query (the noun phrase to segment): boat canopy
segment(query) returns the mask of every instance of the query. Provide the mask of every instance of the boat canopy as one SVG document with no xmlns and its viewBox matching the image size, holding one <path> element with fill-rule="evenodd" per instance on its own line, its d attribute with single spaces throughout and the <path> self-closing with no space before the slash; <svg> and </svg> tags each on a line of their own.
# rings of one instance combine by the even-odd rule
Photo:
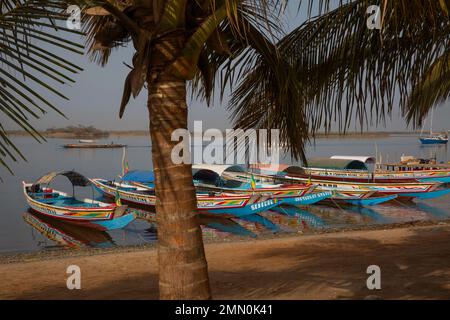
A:
<svg viewBox="0 0 450 320">
<path fill-rule="evenodd" d="M 369 170 L 364 162 L 359 160 L 345 159 L 318 158 L 312 158 L 308 160 L 308 168 L 332 169 L 335 170 Z"/>
<path fill-rule="evenodd" d="M 252 172 L 261 173 L 275 173 L 283 171 L 287 168 L 291 166 L 290 165 L 284 164 L 251 164 L 249 167 Z"/>
<path fill-rule="evenodd" d="M 127 173 L 122 177 L 122 181 L 130 181 L 142 183 L 153 183 L 155 179 L 154 180 L 154 175 L 153 171 L 147 170 L 132 170 Z"/>
<path fill-rule="evenodd" d="M 244 167 L 237 165 L 193 165 L 192 168 L 193 175 L 193 179 L 201 182 L 213 184 L 217 186 L 237 187 L 243 184 L 241 182 L 228 180 L 224 177 L 224 173 L 229 172 L 245 172 Z"/>
<path fill-rule="evenodd" d="M 330 159 L 347 160 L 353 160 L 362 162 L 366 164 L 371 164 L 376 163 L 376 158 L 371 156 L 345 156 L 335 155 L 331 157 L 330 158 Z"/>
<path fill-rule="evenodd" d="M 302 167 L 298 166 L 288 166 L 281 172 L 286 173 L 296 174 L 300 174 L 304 173 L 304 169 Z"/>
<path fill-rule="evenodd" d="M 242 166 L 238 165 L 217 165 L 211 164 L 213 165 L 201 164 L 192 165 L 193 173 L 194 174 L 202 170 L 208 170 L 214 172 L 220 176 L 225 172 L 245 172 L 244 168 Z"/>
<path fill-rule="evenodd" d="M 79 173 L 78 173 L 74 171 L 62 171 L 60 172 L 51 172 L 43 176 L 36 181 L 33 185 L 34 186 L 40 184 L 48 184 L 54 179 L 58 176 L 64 176 L 68 178 L 74 187 L 75 186 L 79 186 L 83 187 L 87 186 L 91 184 L 90 180 L 85 177 Z"/>
</svg>

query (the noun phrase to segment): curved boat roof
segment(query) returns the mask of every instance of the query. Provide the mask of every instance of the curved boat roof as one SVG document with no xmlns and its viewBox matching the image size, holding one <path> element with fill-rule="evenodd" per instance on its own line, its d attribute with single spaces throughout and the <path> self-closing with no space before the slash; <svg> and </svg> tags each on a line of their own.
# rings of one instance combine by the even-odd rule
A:
<svg viewBox="0 0 450 320">
<path fill-rule="evenodd" d="M 154 175 L 153 171 L 147 170 L 132 170 L 127 173 L 122 177 L 122 181 L 132 181 L 142 183 L 150 183 L 154 182 Z"/>
<path fill-rule="evenodd" d="M 242 166 L 236 165 L 192 165 L 193 180 L 198 180 L 209 183 L 215 184 L 219 183 L 225 185 L 229 187 L 238 187 L 242 185 L 242 182 L 227 179 L 223 174 L 226 172 L 245 172 L 245 170 Z"/>
<path fill-rule="evenodd" d="M 345 156 L 335 155 L 331 157 L 330 158 L 330 159 L 345 160 L 353 160 L 362 162 L 366 164 L 369 164 L 376 163 L 376 158 L 371 156 Z"/>
<path fill-rule="evenodd" d="M 91 184 L 90 180 L 85 177 L 79 173 L 74 171 L 62 171 L 58 172 L 51 172 L 39 178 L 33 185 L 42 184 L 49 184 L 52 180 L 61 175 L 67 177 L 74 186 L 80 186 L 84 187 L 89 185 Z"/>
<path fill-rule="evenodd" d="M 193 173 L 194 175 L 200 171 L 210 171 L 216 173 L 219 177 L 220 175 L 221 177 L 224 172 L 245 172 L 244 168 L 242 166 L 238 165 L 212 165 L 202 164 L 198 164 L 192 166 Z"/>
<path fill-rule="evenodd" d="M 355 159 L 351 159 L 321 158 L 312 158 L 308 160 L 308 168 L 330 169 L 345 170 L 368 170 L 367 165 L 363 161 Z"/>
</svg>

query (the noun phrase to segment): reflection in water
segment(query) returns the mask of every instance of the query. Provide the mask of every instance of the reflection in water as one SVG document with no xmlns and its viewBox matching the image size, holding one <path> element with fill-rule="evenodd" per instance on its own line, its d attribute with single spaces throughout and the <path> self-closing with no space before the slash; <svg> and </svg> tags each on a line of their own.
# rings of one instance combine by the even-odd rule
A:
<svg viewBox="0 0 450 320">
<path fill-rule="evenodd" d="M 446 219 L 450 218 L 450 213 L 439 208 L 431 206 L 427 204 L 422 202 L 423 203 L 418 203 L 417 206 L 420 210 L 427 212 L 434 218 L 437 219 Z"/>
<path fill-rule="evenodd" d="M 18 147 L 25 152 L 29 162 L 12 163 L 15 176 L 3 175 L 4 183 L 0 185 L 0 201 L 2 205 L 0 217 L 0 252 L 37 250 L 42 247 L 35 244 L 43 238 L 37 231 L 35 237 L 29 232 L 31 227 L 22 218 L 27 206 L 22 194 L 21 181 L 34 180 L 46 172 L 57 170 L 79 169 L 88 177 L 99 177 L 109 179 L 117 179 L 117 174 L 121 171 L 122 149 L 71 150 L 59 148 L 70 141 L 50 138 L 46 144 L 37 144 L 30 138 L 16 137 L 15 141 Z M 259 219 L 262 223 L 240 220 L 220 219 L 205 225 L 203 229 L 218 238 L 243 237 L 254 237 L 272 233 L 278 226 L 280 232 L 306 232 L 324 228 L 334 228 L 409 221 L 413 220 L 448 219 L 450 214 L 450 195 L 435 200 L 416 204 L 396 204 L 379 206 L 366 210 L 359 211 L 348 207 L 340 209 L 320 205 L 302 208 L 284 207 L 282 212 L 266 212 L 259 215 L 266 220 Z M 445 146 L 421 146 L 416 135 L 392 135 L 388 137 L 368 138 L 328 139 L 317 138 L 315 145 L 307 147 L 308 157 L 328 157 L 334 154 L 359 154 L 374 155 L 376 143 L 379 152 L 387 162 L 398 161 L 402 155 L 411 155 L 421 158 L 431 158 L 436 156 L 438 162 L 446 162 L 450 160 L 449 148 Z M 126 245 L 142 245 L 156 240 L 156 221 L 141 220 L 148 214 L 143 214 L 140 220 L 136 220 L 124 230 L 110 231 L 107 234 L 117 246 Z M 136 137 L 116 137 L 101 142 L 114 142 L 134 146 L 128 148 L 127 158 L 131 167 L 152 169 L 148 136 Z M 86 236 L 88 240 L 84 241 L 85 233 L 73 238 L 69 231 L 65 236 L 55 233 L 54 237 L 58 238 L 69 247 L 69 242 L 75 245 L 98 245 L 103 242 L 89 240 L 90 235 Z M 287 154 L 280 154 L 280 162 L 299 164 Z M 71 190 L 65 181 L 55 182 L 54 187 L 64 190 Z M 92 197 L 90 193 L 83 194 L 80 189 L 77 193 L 81 197 Z M 65 244 L 60 244 L 55 240 L 60 247 Z M 273 225 L 268 224 L 268 219 Z M 111 242 L 106 241 L 108 246 Z"/>
<path fill-rule="evenodd" d="M 285 224 L 286 221 L 288 226 L 294 226 L 300 224 L 304 226 L 305 223 L 310 226 L 316 228 L 320 228 L 325 226 L 325 222 L 320 218 L 298 207 L 290 206 L 281 206 L 272 209 L 272 211 L 288 216 L 288 217 L 278 215 L 278 220 L 277 218 L 278 223 Z M 297 218 L 295 219 L 289 219 L 289 217 Z"/>
<path fill-rule="evenodd" d="M 256 234 L 234 221 L 230 219 L 222 218 L 216 216 L 206 215 L 198 215 L 199 222 L 202 226 L 203 233 L 204 237 L 209 239 L 214 238 L 219 238 L 222 236 L 226 236 L 227 234 L 248 237 L 256 237 Z"/>
<path fill-rule="evenodd" d="M 263 236 L 269 234 L 281 232 L 306 233 L 326 228 L 347 228 L 351 226 L 362 226 L 412 221 L 416 220 L 447 219 L 450 215 L 443 210 L 424 203 L 392 203 L 370 208 L 348 206 L 344 208 L 322 205 L 309 206 L 301 208 L 292 206 L 280 206 L 263 213 L 237 218 L 226 218 L 202 214 L 197 217 L 202 227 L 203 235 L 206 240 L 231 240 L 235 238 Z M 48 239 L 56 242 L 57 246 L 67 248 L 98 247 L 106 247 L 119 245 L 150 243 L 157 241 L 157 228 L 156 213 L 139 209 L 134 210 L 141 224 L 131 226 L 125 230 L 108 233 L 67 223 L 47 217 L 32 213 L 27 213 L 23 216 L 24 220 Z M 47 249 L 53 247 L 44 242 L 37 244 Z"/>
<path fill-rule="evenodd" d="M 268 230 L 272 232 L 276 232 L 280 231 L 280 226 L 274 223 L 268 219 L 258 214 L 253 214 L 255 215 L 244 216 L 239 219 L 240 220 L 246 221 L 248 222 L 257 224 Z"/>
<path fill-rule="evenodd" d="M 67 248 L 100 247 L 109 247 L 115 245 L 110 235 L 106 232 L 97 230 L 92 228 L 88 228 L 79 226 L 29 212 L 24 214 L 23 217 L 24 221 L 31 225 L 36 230 L 49 239 L 55 242 L 60 246 Z M 43 242 L 39 242 L 46 248 L 52 247 Z"/>
<path fill-rule="evenodd" d="M 373 223 L 381 224 L 385 224 L 391 222 L 391 218 L 384 216 L 378 212 L 373 208 L 363 207 L 358 207 L 354 206 L 350 208 L 347 209 L 349 210 L 356 213 L 369 218 L 373 221 Z"/>
</svg>

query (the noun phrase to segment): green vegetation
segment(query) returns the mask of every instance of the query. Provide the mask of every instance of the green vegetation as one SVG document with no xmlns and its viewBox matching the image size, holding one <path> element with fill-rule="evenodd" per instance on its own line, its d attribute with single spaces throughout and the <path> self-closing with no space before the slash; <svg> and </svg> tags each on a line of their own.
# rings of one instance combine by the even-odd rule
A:
<svg viewBox="0 0 450 320">
<path fill-rule="evenodd" d="M 69 126 L 62 128 L 50 128 L 43 132 L 43 135 L 46 137 L 71 138 L 104 138 L 109 136 L 109 132 L 98 129 L 93 126 L 85 126 L 80 125 L 76 126 Z"/>
</svg>

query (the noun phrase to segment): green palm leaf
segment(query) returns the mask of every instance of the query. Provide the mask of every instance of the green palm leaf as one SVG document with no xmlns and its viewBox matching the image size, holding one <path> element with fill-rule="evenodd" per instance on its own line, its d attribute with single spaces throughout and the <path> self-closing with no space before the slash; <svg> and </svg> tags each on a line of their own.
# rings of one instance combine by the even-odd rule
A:
<svg viewBox="0 0 450 320">
<path fill-rule="evenodd" d="M 83 45 L 65 38 L 60 34 L 83 34 L 78 31 L 65 28 L 65 22 L 68 16 L 64 12 L 67 7 L 65 2 L 33 0 L 0 0 L 0 63 L 1 67 L 0 72 L 0 111 L 10 123 L 14 123 L 40 142 L 45 140 L 30 123 L 32 118 L 37 119 L 51 109 L 63 115 L 50 100 L 45 97 L 46 95 L 69 99 L 53 87 L 54 83 L 65 84 L 74 82 L 70 75 L 83 70 L 65 58 L 51 52 L 56 48 L 79 54 L 83 53 Z M 12 173 L 8 160 L 16 161 L 20 158 L 26 160 L 8 136 L 2 120 L 0 124 L 0 164 Z"/>
<path fill-rule="evenodd" d="M 413 89 L 420 85 L 441 56 L 447 55 L 450 47 L 450 21 L 443 5 L 450 1 L 403 0 L 389 1 L 350 0 L 332 9 L 329 1 L 320 1 L 319 16 L 311 19 L 279 41 L 277 47 L 282 59 L 270 65 L 266 59 L 259 59 L 257 63 L 241 82 L 238 89 L 234 91 L 230 106 L 235 124 L 246 126 L 280 128 L 283 142 L 290 146 L 294 156 L 304 157 L 302 145 L 320 129 L 330 130 L 333 123 L 337 123 L 340 131 L 346 131 L 354 119 L 362 129 L 366 125 L 384 123 L 398 105 L 404 113 L 419 115 L 416 120 L 425 117 L 425 112 L 415 113 L 410 110 L 418 108 L 421 103 L 417 95 L 411 95 Z M 384 9 L 381 30 L 372 30 L 367 27 L 367 7 L 376 4 Z M 287 92 L 296 92 L 291 101 L 280 95 Z M 286 77 L 280 77 L 282 68 L 287 68 Z M 441 99 L 428 99 L 434 104 Z M 253 97 L 262 97 L 262 101 Z M 442 93 L 441 98 L 448 97 Z"/>
</svg>

